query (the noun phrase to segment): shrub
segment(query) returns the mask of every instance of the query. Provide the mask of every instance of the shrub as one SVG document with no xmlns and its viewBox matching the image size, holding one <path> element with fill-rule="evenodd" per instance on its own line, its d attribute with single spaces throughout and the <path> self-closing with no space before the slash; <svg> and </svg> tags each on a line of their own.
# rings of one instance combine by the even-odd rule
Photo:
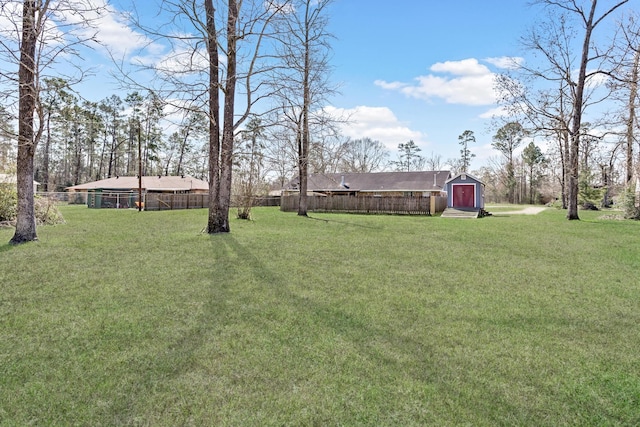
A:
<svg viewBox="0 0 640 427">
<path fill-rule="evenodd" d="M 15 189 L 12 185 L 0 184 L 0 223 L 5 225 L 9 224 L 14 225 L 17 215 L 17 194 Z M 35 211 L 36 223 L 39 225 L 51 225 L 64 223 L 64 218 L 56 206 L 52 199 L 35 196 Z"/>
<path fill-rule="evenodd" d="M 597 211 L 597 206 L 602 202 L 605 190 L 601 188 L 594 188 L 591 184 L 593 180 L 593 174 L 587 171 L 580 172 L 578 186 L 579 190 L 578 199 L 579 204 L 582 205 L 583 209 L 587 209 L 591 210 L 593 206 Z"/>
<path fill-rule="evenodd" d="M 0 223 L 9 222 L 15 220 L 17 208 L 17 195 L 15 189 L 11 185 L 5 184 L 0 183 Z"/>
<path fill-rule="evenodd" d="M 36 221 L 38 225 L 51 225 L 60 224 L 65 222 L 63 217 L 61 213 L 55 204 L 55 200 L 45 197 L 35 197 L 35 211 Z"/>
<path fill-rule="evenodd" d="M 625 219 L 631 219 L 640 220 L 640 207 L 637 202 L 637 195 L 634 187 L 628 187 L 622 195 L 620 204 L 623 211 Z"/>
</svg>

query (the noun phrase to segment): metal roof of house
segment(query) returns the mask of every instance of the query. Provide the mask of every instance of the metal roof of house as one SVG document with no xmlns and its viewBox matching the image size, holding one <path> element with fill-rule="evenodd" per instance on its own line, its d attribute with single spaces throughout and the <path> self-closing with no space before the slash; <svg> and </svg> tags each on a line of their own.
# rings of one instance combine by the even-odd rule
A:
<svg viewBox="0 0 640 427">
<path fill-rule="evenodd" d="M 325 192 L 339 192 L 350 191 L 369 192 L 414 191 L 426 192 L 431 191 L 445 191 L 445 184 L 451 175 L 449 171 L 417 171 L 415 172 L 393 172 L 357 173 L 310 174 L 308 178 L 308 191 Z M 284 186 L 284 190 L 298 190 L 299 182 L 297 177 Z"/>
<path fill-rule="evenodd" d="M 142 176 L 142 189 L 148 191 L 176 191 L 199 190 L 208 190 L 209 186 L 208 182 L 187 175 L 183 176 L 159 176 Z M 65 190 L 78 192 L 99 189 L 124 190 L 124 191 L 135 190 L 139 188 L 138 177 L 134 176 L 122 176 L 120 177 L 114 177 L 92 182 L 69 187 Z"/>
</svg>

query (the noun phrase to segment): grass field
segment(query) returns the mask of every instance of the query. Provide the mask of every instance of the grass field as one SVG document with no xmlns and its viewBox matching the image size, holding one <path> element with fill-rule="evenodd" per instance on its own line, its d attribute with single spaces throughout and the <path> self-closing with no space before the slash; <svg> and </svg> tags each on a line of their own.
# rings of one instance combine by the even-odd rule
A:
<svg viewBox="0 0 640 427">
<path fill-rule="evenodd" d="M 211 236 L 201 233 L 206 221 L 206 210 L 155 212 L 91 210 L 83 206 L 62 207 L 68 224 L 39 229 L 39 242 L 13 247 L 7 244 L 14 231 L 0 229 L 0 425 L 173 426 L 333 426 L 384 425 L 563 426 L 575 425 L 640 426 L 640 223 L 599 219 L 601 212 L 581 212 L 582 221 L 565 221 L 563 211 L 549 210 L 534 216 L 517 215 L 470 220 L 397 216 L 315 215 L 310 220 L 272 208 L 255 209 L 253 222 L 233 220 L 231 234 Z"/>
</svg>

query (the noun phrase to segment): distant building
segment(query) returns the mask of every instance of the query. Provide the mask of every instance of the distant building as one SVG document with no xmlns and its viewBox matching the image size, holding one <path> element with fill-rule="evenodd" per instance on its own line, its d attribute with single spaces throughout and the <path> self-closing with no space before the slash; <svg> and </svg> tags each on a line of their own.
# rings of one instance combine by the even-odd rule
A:
<svg viewBox="0 0 640 427">
<path fill-rule="evenodd" d="M 88 207 L 93 208 L 132 208 L 138 205 L 138 192 L 142 191 L 143 201 L 147 201 L 145 209 L 154 209 L 158 203 L 164 203 L 162 195 L 202 195 L 197 203 L 200 208 L 205 202 L 204 195 L 208 195 L 209 187 L 208 182 L 186 175 L 181 176 L 143 176 L 141 189 L 138 177 L 133 176 L 115 177 L 73 186 L 65 188 L 69 193 L 85 193 Z M 184 203 L 186 208 L 195 207 L 193 203 L 189 206 L 190 200 L 187 196 Z M 176 209 L 183 208 L 181 202 L 174 205 Z M 171 197 L 171 209 L 173 209 L 175 198 Z"/>
<path fill-rule="evenodd" d="M 450 171 L 417 171 L 413 172 L 389 172 L 313 174 L 309 175 L 308 180 L 307 191 L 314 194 L 389 197 L 415 197 L 444 196 L 446 191 L 446 182 L 451 176 Z M 296 177 L 284 186 L 282 190 L 282 196 L 299 193 L 299 179 Z"/>
<path fill-rule="evenodd" d="M 156 192 L 180 194 L 181 193 L 207 193 L 209 188 L 208 182 L 187 175 L 179 176 L 142 176 L 142 192 Z M 118 176 L 101 180 L 73 186 L 65 188 L 69 192 L 85 192 L 96 189 L 119 191 L 138 191 L 139 187 L 139 181 L 137 176 Z"/>
<path fill-rule="evenodd" d="M 13 186 L 17 186 L 17 178 L 15 174 L 8 174 L 0 173 L 0 184 L 8 184 Z M 37 192 L 37 187 L 40 183 L 34 180 L 33 183 L 33 189 L 34 193 Z"/>
<path fill-rule="evenodd" d="M 442 211 L 446 206 L 446 182 L 451 176 L 450 171 L 416 171 L 412 172 L 343 173 L 325 174 L 313 174 L 308 177 L 307 195 L 312 196 L 307 199 L 309 211 L 393 214 L 421 214 L 432 215 Z M 300 184 L 298 178 L 294 178 L 282 189 L 281 211 L 296 211 L 299 207 Z"/>
</svg>

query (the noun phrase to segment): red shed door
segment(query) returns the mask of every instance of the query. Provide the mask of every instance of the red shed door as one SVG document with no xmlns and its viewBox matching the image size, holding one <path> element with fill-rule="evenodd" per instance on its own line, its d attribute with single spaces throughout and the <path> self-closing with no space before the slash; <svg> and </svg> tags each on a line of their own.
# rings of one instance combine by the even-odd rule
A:
<svg viewBox="0 0 640 427">
<path fill-rule="evenodd" d="M 473 184 L 469 185 L 453 185 L 453 207 L 459 208 L 470 207 L 474 207 L 474 193 L 475 187 Z"/>
</svg>

